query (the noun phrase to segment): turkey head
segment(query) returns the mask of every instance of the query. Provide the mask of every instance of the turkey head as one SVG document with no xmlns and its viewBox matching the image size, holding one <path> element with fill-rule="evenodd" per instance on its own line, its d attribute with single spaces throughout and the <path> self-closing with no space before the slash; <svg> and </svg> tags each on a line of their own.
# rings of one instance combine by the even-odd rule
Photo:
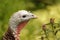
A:
<svg viewBox="0 0 60 40">
<path fill-rule="evenodd" d="M 9 26 L 7 32 L 5 34 L 3 39 L 10 40 L 20 40 L 19 37 L 20 32 L 23 27 L 27 24 L 30 19 L 32 19 L 36 18 L 36 16 L 30 12 L 29 12 L 25 10 L 20 10 L 22 11 L 19 11 L 13 14 L 10 19 L 9 22 Z M 11 37 L 11 35 L 12 35 L 12 36 Z M 9 36 L 10 36 L 10 37 L 9 38 Z"/>
</svg>

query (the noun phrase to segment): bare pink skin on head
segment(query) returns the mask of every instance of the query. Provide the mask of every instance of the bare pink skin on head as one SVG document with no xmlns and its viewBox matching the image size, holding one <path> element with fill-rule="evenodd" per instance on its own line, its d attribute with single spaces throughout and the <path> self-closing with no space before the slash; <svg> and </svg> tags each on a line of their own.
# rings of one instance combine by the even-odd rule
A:
<svg viewBox="0 0 60 40">
<path fill-rule="evenodd" d="M 19 35 L 22 28 L 23 30 L 24 26 L 29 22 L 27 21 L 23 21 L 25 22 L 21 22 L 17 27 L 17 31 L 16 29 L 17 34 L 16 32 L 17 37 L 16 40 L 20 40 Z"/>
<path fill-rule="evenodd" d="M 20 34 L 21 29 L 26 25 L 28 21 L 25 21 L 21 23 L 17 26 L 17 33 Z"/>
</svg>

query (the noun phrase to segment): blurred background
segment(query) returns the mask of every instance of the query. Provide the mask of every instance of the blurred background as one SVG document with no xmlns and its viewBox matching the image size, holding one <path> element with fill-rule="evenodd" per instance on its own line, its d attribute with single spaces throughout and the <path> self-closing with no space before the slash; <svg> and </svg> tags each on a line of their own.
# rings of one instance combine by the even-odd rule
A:
<svg viewBox="0 0 60 40">
<path fill-rule="evenodd" d="M 42 29 L 42 26 L 43 24 L 46 24 L 50 22 L 50 18 L 54 18 L 55 19 L 55 23 L 58 23 L 58 24 L 60 23 L 60 0 L 0 0 L 0 40 L 5 32 L 5 33 L 8 27 L 9 19 L 11 15 L 15 12 L 19 10 L 28 10 L 28 11 L 31 11 L 34 14 L 37 15 L 38 17 L 37 19 L 33 19 L 29 21 L 29 23 L 26 25 L 27 26 L 23 28 L 20 35 L 20 38 L 21 40 L 60 40 L 60 32 L 57 33 L 56 35 L 53 35 L 53 33 L 52 32 L 44 33 L 44 30 Z M 56 27 L 59 27 L 54 24 Z M 48 27 L 50 30 L 51 28 L 49 28 L 49 26 Z M 46 36 L 46 38 L 45 37 Z M 50 24 L 49 25 L 50 25 Z M 47 35 L 48 34 L 48 35 Z"/>
</svg>

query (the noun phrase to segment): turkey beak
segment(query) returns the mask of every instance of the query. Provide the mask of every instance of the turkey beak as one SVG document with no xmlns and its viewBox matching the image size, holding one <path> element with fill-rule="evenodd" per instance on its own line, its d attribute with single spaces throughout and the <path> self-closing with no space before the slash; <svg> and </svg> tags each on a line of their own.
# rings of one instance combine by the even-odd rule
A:
<svg viewBox="0 0 60 40">
<path fill-rule="evenodd" d="M 31 14 L 32 18 L 32 19 L 36 19 L 37 17 L 37 16 L 33 14 L 32 16 Z"/>
</svg>

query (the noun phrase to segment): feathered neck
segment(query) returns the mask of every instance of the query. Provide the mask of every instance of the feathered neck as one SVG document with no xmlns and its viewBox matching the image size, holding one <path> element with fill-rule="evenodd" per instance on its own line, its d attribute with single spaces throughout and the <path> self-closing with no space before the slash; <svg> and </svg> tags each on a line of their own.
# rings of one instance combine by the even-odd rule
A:
<svg viewBox="0 0 60 40">
<path fill-rule="evenodd" d="M 22 22 L 19 24 L 18 25 L 15 33 L 10 27 L 9 27 L 6 33 L 4 34 L 3 39 L 3 40 L 7 39 L 5 40 L 20 40 L 19 36 L 20 32 L 25 25 L 26 25 L 28 21 L 23 21 L 25 22 Z"/>
<path fill-rule="evenodd" d="M 2 39 L 3 40 L 15 40 L 15 38 L 13 34 L 13 32 L 10 27 L 9 27 L 7 31 L 4 35 Z"/>
</svg>

